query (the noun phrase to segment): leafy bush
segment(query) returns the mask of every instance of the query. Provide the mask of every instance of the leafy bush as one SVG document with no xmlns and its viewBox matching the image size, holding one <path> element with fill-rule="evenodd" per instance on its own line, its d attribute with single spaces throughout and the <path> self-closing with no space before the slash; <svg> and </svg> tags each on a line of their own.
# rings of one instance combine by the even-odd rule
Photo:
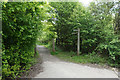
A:
<svg viewBox="0 0 120 80">
<path fill-rule="evenodd" d="M 40 6 L 48 7 L 46 6 L 48 5 L 42 2 L 40 3 L 31 2 L 29 3 L 26 2 L 22 3 L 23 2 L 16 3 L 18 2 L 11 3 L 13 2 L 9 2 L 7 3 L 3 3 L 2 8 L 2 28 L 3 32 L 2 36 L 3 40 L 2 50 L 3 50 L 2 55 L 2 75 L 3 79 L 8 78 L 6 77 L 15 78 L 19 75 L 20 72 L 27 70 L 25 69 L 29 69 L 32 63 L 31 63 L 34 58 L 34 49 L 36 45 L 36 41 L 38 32 L 41 28 L 42 25 L 41 20 L 43 20 L 47 18 L 46 13 L 49 10 L 47 9 L 42 9 L 44 8 Z"/>
<path fill-rule="evenodd" d="M 112 63 L 116 64 L 120 64 L 120 43 L 119 34 L 116 34 L 114 28 L 113 24 L 114 16 L 111 14 L 114 14 L 114 10 L 113 9 L 116 4 L 111 2 L 107 2 L 107 3 L 97 1 L 99 2 L 91 2 L 91 5 L 90 3 L 89 8 L 85 8 L 81 3 L 70 3 L 70 1 L 67 5 L 65 2 L 61 3 L 62 2 L 56 3 L 51 3 L 51 5 L 55 8 L 56 8 L 57 19 L 55 27 L 56 27 L 57 35 L 58 36 L 56 40 L 56 42 L 57 46 L 58 46 L 66 51 L 76 51 L 77 49 L 77 35 L 73 35 L 72 33 L 76 33 L 72 31 L 75 29 L 80 28 L 80 49 L 81 53 L 88 54 L 95 52 L 95 54 L 99 54 L 106 55 L 112 62 Z"/>
<path fill-rule="evenodd" d="M 59 54 L 58 53 L 58 52 L 49 52 L 53 55 Z"/>
</svg>

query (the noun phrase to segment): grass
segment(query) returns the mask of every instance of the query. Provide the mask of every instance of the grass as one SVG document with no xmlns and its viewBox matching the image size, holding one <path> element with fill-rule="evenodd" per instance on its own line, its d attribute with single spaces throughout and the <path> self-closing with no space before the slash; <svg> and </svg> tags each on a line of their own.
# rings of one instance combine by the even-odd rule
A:
<svg viewBox="0 0 120 80">
<path fill-rule="evenodd" d="M 66 52 L 57 47 L 56 46 L 56 50 L 55 48 L 56 52 L 52 52 L 52 46 L 49 44 L 43 44 L 43 46 L 47 47 L 50 51 L 51 54 L 61 59 L 62 60 L 76 63 L 88 64 L 86 63 L 94 64 L 98 64 L 103 66 L 106 65 L 113 67 L 120 67 L 120 65 L 118 64 L 113 63 L 108 56 L 104 56 L 100 54 L 96 54 L 95 52 L 87 54 L 83 53 L 81 53 L 78 57 L 76 53 L 71 51 L 72 52 Z"/>
<path fill-rule="evenodd" d="M 72 62 L 77 63 L 81 63 L 86 64 L 87 63 L 98 64 L 103 65 L 107 63 L 107 59 L 104 58 L 99 55 L 96 55 L 92 56 L 94 55 L 83 54 L 78 56 L 74 54 L 76 53 L 72 52 L 63 52 L 57 51 L 59 52 L 55 52 L 58 54 L 54 54 L 55 56 L 63 60 Z M 53 54 L 53 53 L 52 52 L 52 54 Z"/>
<path fill-rule="evenodd" d="M 43 45 L 49 49 L 51 54 L 61 59 L 62 60 L 68 61 L 76 63 L 80 63 L 84 64 L 88 63 L 97 64 L 104 65 L 109 63 L 109 59 L 101 56 L 95 53 L 87 54 L 81 53 L 78 57 L 76 53 L 71 51 L 72 52 L 66 52 L 57 47 L 56 48 L 56 52 L 52 52 L 52 46 L 51 48 L 50 44 L 46 44 L 48 45 Z"/>
<path fill-rule="evenodd" d="M 82 53 L 81 55 L 77 56 L 78 55 L 74 52 L 70 52 L 56 51 L 55 53 L 54 51 L 54 55 L 53 53 L 51 54 L 55 56 L 62 60 L 71 62 L 76 63 L 89 64 L 97 64 L 103 66 L 107 66 L 116 68 L 120 69 L 120 64 L 116 63 L 114 63 L 109 57 L 101 56 L 103 55 L 93 54 L 95 55 L 91 54 L 93 55 L 89 54 L 86 54 Z"/>
</svg>

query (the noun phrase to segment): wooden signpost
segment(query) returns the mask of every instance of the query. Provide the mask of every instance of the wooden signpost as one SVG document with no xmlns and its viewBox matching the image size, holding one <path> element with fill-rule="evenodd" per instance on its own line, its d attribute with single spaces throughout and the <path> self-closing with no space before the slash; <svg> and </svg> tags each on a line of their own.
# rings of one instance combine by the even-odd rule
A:
<svg viewBox="0 0 120 80">
<path fill-rule="evenodd" d="M 79 33 L 71 33 L 74 34 L 78 34 L 77 47 L 77 56 L 79 56 L 80 52 L 80 29 L 78 27 L 78 30 L 74 30 L 72 31 L 77 31 Z"/>
<path fill-rule="evenodd" d="M 79 57 L 80 47 L 80 29 L 78 27 L 78 40 L 77 44 L 78 42 L 77 49 L 77 54 Z"/>
</svg>

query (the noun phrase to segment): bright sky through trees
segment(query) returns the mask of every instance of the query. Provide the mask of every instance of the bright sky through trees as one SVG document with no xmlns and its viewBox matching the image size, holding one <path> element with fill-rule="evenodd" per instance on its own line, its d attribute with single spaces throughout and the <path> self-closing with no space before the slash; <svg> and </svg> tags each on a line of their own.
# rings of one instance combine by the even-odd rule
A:
<svg viewBox="0 0 120 80">
<path fill-rule="evenodd" d="M 90 2 L 94 1 L 92 0 L 79 0 L 79 2 L 82 2 L 84 6 L 88 6 Z"/>
</svg>

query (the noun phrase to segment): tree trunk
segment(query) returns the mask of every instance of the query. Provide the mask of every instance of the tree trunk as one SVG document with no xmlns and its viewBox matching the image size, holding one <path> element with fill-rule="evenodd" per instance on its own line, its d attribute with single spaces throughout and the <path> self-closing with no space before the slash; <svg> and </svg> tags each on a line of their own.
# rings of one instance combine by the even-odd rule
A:
<svg viewBox="0 0 120 80">
<path fill-rule="evenodd" d="M 52 51 L 55 52 L 55 45 L 54 38 L 52 39 L 53 47 Z"/>
</svg>

